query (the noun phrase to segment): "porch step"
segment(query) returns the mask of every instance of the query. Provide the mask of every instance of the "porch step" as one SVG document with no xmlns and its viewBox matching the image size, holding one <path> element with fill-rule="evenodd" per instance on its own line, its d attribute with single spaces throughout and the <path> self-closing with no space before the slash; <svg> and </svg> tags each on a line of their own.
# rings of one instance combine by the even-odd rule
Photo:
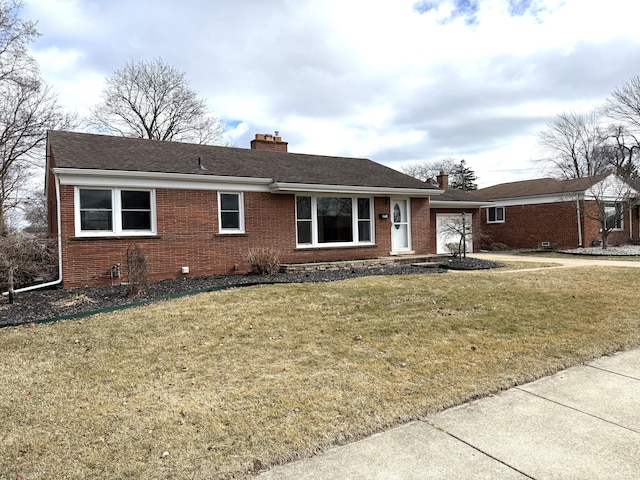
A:
<svg viewBox="0 0 640 480">
<path fill-rule="evenodd" d="M 393 265 L 407 265 L 418 266 L 426 268 L 435 268 L 446 262 L 448 256 L 444 255 L 408 255 L 402 256 L 385 257 L 372 259 L 319 262 L 288 264 L 281 265 L 280 270 L 283 273 L 312 271 L 372 268 Z"/>
<path fill-rule="evenodd" d="M 411 266 L 427 268 L 436 268 L 441 266 L 444 262 L 444 261 L 437 262 L 433 261 L 429 261 L 425 262 L 411 263 Z"/>
</svg>

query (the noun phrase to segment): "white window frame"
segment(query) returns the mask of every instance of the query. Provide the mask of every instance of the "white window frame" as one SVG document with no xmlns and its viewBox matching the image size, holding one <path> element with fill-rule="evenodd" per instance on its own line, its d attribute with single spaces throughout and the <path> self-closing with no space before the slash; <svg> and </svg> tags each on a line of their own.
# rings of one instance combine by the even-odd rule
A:
<svg viewBox="0 0 640 480">
<path fill-rule="evenodd" d="M 374 198 L 366 195 L 319 194 L 300 194 L 296 196 L 296 244 L 297 248 L 332 248 L 350 246 L 367 246 L 375 244 L 375 226 L 374 203 Z M 351 215 L 352 224 L 353 242 L 329 242 L 319 243 L 318 235 L 317 202 L 319 198 L 351 198 L 352 217 Z M 298 224 L 297 201 L 298 197 L 311 197 L 311 229 L 312 239 L 311 243 L 299 243 L 298 236 Z M 366 241 L 359 241 L 359 222 L 367 219 L 358 217 L 358 199 L 368 199 L 369 205 L 370 240 Z"/>
<path fill-rule="evenodd" d="M 245 223 L 244 200 L 244 196 L 243 192 L 233 191 L 218 191 L 217 199 L 218 201 L 218 232 L 221 234 L 245 234 Z M 222 223 L 222 207 L 221 196 L 224 195 L 238 195 L 239 213 L 239 228 L 223 228 Z"/>
<path fill-rule="evenodd" d="M 618 221 L 620 226 L 612 229 L 610 231 L 624 231 L 624 206 L 622 202 L 605 202 L 603 206 L 604 212 L 603 211 L 604 217 L 604 226 L 608 229 L 606 222 L 606 217 L 607 219 L 606 212 L 607 208 L 611 209 L 612 208 L 616 210 L 616 215 L 620 215 Z"/>
<path fill-rule="evenodd" d="M 130 188 L 98 186 L 76 186 L 74 189 L 74 211 L 75 233 L 76 237 L 103 237 L 142 236 L 157 235 L 156 189 L 140 188 Z M 81 230 L 80 200 L 80 190 L 107 190 L 111 191 L 112 213 L 112 230 Z M 123 230 L 122 225 L 122 216 L 121 191 L 136 191 L 149 192 L 150 197 L 151 219 L 151 228 L 147 230 Z"/>
<path fill-rule="evenodd" d="M 486 210 L 486 219 L 488 224 L 501 223 L 505 223 L 505 207 L 503 206 L 496 206 L 494 207 L 487 207 Z M 502 219 L 500 220 L 490 220 L 490 215 L 489 213 L 491 209 L 495 209 L 496 214 L 496 218 L 498 217 L 497 213 L 499 208 L 502 212 Z"/>
</svg>

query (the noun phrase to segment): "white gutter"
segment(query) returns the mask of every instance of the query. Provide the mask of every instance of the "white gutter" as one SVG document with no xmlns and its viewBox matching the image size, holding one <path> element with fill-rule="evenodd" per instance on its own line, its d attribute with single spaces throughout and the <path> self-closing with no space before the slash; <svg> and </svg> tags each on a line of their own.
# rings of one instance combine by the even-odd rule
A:
<svg viewBox="0 0 640 480">
<path fill-rule="evenodd" d="M 58 279 L 50 282 L 30 286 L 17 289 L 14 290 L 14 293 L 19 293 L 54 286 L 62 283 L 62 259 L 61 236 L 61 224 L 60 201 L 60 194 L 59 181 L 58 177 L 54 175 L 56 191 L 57 229 L 58 262 Z M 8 296 L 10 292 L 3 292 L 2 296 Z"/>
<path fill-rule="evenodd" d="M 579 201 L 580 202 L 579 198 L 576 199 L 577 219 L 578 233 L 579 245 L 580 247 L 584 247 L 583 242 L 582 231 L 581 212 L 580 205 Z"/>
</svg>

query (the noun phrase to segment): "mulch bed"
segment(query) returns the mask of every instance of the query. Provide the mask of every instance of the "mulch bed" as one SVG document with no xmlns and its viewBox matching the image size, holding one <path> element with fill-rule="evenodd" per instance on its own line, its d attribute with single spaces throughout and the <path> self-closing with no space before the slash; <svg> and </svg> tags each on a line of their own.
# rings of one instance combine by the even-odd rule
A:
<svg viewBox="0 0 640 480">
<path fill-rule="evenodd" d="M 17 325 L 69 316 L 78 316 L 92 312 L 123 307 L 196 292 L 243 285 L 287 283 L 321 282 L 342 280 L 356 277 L 378 275 L 427 274 L 444 273 L 447 268 L 469 270 L 493 268 L 503 266 L 498 263 L 469 258 L 453 260 L 440 268 L 427 268 L 408 265 L 396 265 L 383 267 L 284 273 L 266 276 L 249 275 L 220 275 L 216 276 L 176 278 L 150 283 L 143 295 L 132 297 L 126 295 L 126 285 L 66 289 L 61 288 L 34 290 L 17 294 L 15 303 L 9 305 L 7 297 L 0 298 L 0 326 Z"/>
</svg>

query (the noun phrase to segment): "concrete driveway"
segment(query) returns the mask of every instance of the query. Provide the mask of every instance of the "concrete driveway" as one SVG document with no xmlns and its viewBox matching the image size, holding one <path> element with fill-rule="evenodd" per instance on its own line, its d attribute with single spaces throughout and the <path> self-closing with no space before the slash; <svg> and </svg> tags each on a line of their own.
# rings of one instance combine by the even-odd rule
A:
<svg viewBox="0 0 640 480">
<path fill-rule="evenodd" d="M 632 260 L 608 259 L 597 258 L 587 255 L 560 255 L 547 257 L 542 254 L 528 255 L 520 255 L 509 253 L 500 253 L 489 252 L 485 253 L 475 253 L 467 255 L 472 257 L 487 260 L 506 263 L 511 262 L 554 263 L 559 265 L 556 267 L 546 267 L 550 268 L 580 267 L 585 266 L 612 266 L 621 267 L 640 268 L 640 259 L 636 261 Z"/>
</svg>

